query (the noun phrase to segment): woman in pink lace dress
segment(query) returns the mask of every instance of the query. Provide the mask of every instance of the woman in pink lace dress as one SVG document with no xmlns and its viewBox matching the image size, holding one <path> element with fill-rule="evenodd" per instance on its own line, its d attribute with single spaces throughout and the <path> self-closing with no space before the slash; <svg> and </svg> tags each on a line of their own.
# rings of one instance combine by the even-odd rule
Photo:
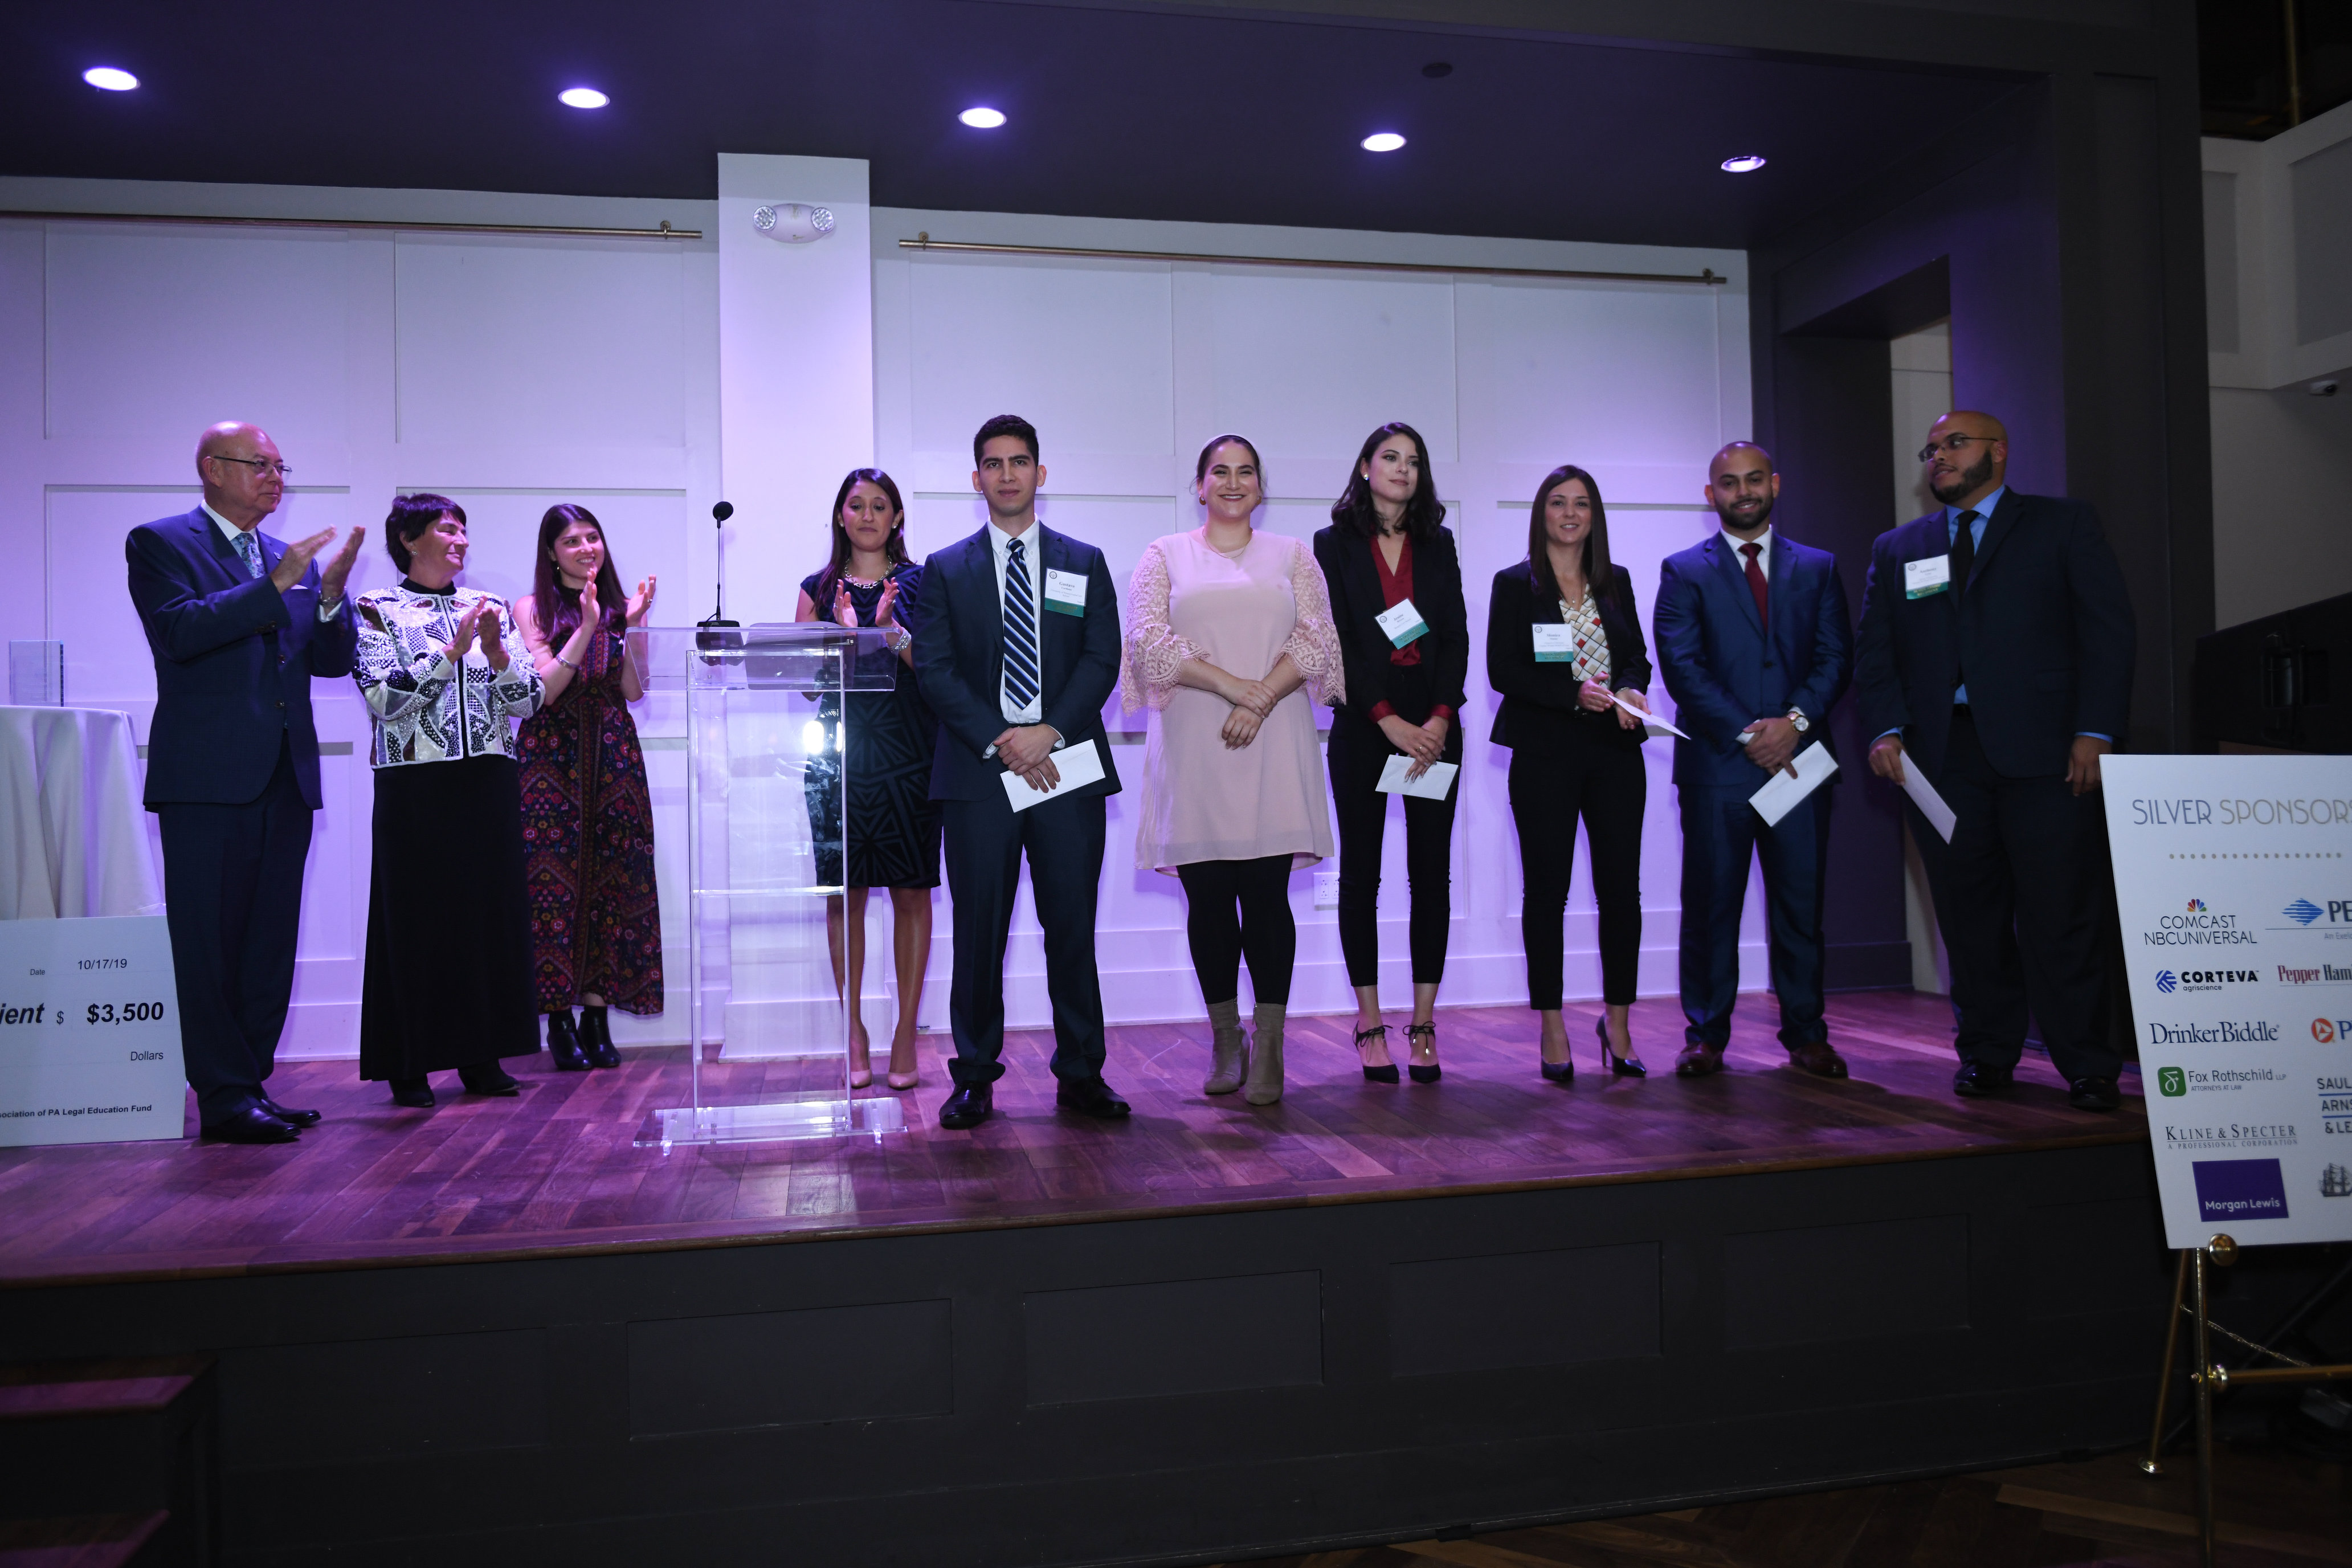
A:
<svg viewBox="0 0 2352 1568">
<path fill-rule="evenodd" d="M 1213 1063 L 1203 1091 L 1215 1095 L 1244 1088 L 1249 1104 L 1274 1104 L 1283 1092 L 1282 1037 L 1297 942 L 1287 887 L 1292 870 L 1331 855 L 1333 844 L 1314 707 L 1342 696 L 1341 661 L 1322 572 L 1305 542 L 1254 531 L 1251 518 L 1265 498 L 1257 451 L 1242 437 L 1223 434 L 1203 447 L 1196 467 L 1196 494 L 1208 517 L 1201 529 L 1157 540 L 1143 552 L 1132 580 L 1121 681 L 1124 706 L 1150 708 L 1137 850 L 1139 868 L 1176 872 L 1187 891 L 1189 943 L 1213 1029 Z M 1238 1010 L 1239 967 L 1245 955 L 1254 992 L 1253 1031 L 1245 1040 Z"/>
</svg>

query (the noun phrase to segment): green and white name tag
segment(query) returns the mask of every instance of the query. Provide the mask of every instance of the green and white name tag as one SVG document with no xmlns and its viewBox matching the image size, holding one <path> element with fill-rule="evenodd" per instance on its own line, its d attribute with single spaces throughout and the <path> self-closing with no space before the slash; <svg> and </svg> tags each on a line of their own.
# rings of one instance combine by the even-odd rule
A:
<svg viewBox="0 0 2352 1568">
<path fill-rule="evenodd" d="M 1045 576 L 1045 606 L 1048 611 L 1082 617 L 1085 612 L 1088 579 L 1083 574 L 1048 569 Z"/>
<path fill-rule="evenodd" d="M 1906 599 L 1916 599 L 1948 591 L 1951 584 L 1948 554 L 1904 563 Z"/>
<path fill-rule="evenodd" d="M 1402 648 L 1427 633 L 1428 628 L 1411 599 L 1407 598 L 1376 616 L 1377 623 L 1394 647 Z"/>
<path fill-rule="evenodd" d="M 1538 663 L 1572 662 L 1573 654 L 1572 639 L 1573 628 L 1566 625 L 1538 624 L 1532 627 L 1534 658 Z"/>
</svg>

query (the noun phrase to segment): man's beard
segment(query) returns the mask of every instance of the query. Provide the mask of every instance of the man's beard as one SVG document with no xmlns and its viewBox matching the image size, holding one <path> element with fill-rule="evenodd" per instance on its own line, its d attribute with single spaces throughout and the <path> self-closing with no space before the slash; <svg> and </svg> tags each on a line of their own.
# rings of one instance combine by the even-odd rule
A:
<svg viewBox="0 0 2352 1568">
<path fill-rule="evenodd" d="M 1952 504 L 1976 490 L 1991 478 L 1993 459 L 1989 448 L 1976 464 L 1964 470 L 1948 484 L 1939 485 L 1930 481 L 1930 490 L 1937 500 L 1948 505 Z"/>
<path fill-rule="evenodd" d="M 1774 507 L 1774 498 L 1766 495 L 1754 513 L 1743 521 L 1729 504 L 1717 503 L 1716 509 L 1725 526 L 1735 531 L 1747 531 L 1760 528 L 1769 521 Z"/>
</svg>

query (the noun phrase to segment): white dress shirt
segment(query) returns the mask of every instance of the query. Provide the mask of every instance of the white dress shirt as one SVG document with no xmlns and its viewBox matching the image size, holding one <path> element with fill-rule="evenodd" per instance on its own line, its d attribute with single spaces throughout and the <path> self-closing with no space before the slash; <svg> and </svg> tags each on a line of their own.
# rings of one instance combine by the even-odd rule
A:
<svg viewBox="0 0 2352 1568">
<path fill-rule="evenodd" d="M 1744 574 L 1748 557 L 1742 552 L 1745 544 L 1753 542 L 1761 546 L 1756 558 L 1758 565 L 1769 583 L 1771 568 L 1773 531 L 1769 524 L 1753 541 L 1745 541 L 1725 529 L 1720 535 L 1733 552 L 1733 563 Z"/>
<path fill-rule="evenodd" d="M 249 531 L 238 528 L 205 502 L 200 502 L 201 509 L 212 519 L 234 551 L 238 538 Z M 331 602 L 322 599 L 318 608 L 318 620 L 322 623 L 331 622 L 339 613 L 342 601 L 340 596 Z M 258 556 L 264 565 L 263 575 L 267 575 L 268 570 L 265 550 Z M 260 545 L 257 522 L 252 531 L 257 551 Z"/>
<path fill-rule="evenodd" d="M 1003 717 L 1010 724 L 1031 725 L 1043 722 L 1043 701 L 1044 566 L 1040 558 L 1041 527 L 1034 522 L 1018 535 L 1009 534 L 992 518 L 989 531 L 1001 608 L 1004 603 L 1009 547 L 1016 537 L 1023 542 L 1024 564 L 1029 577 L 1033 621 L 1038 643 L 1039 693 L 1024 706 L 1015 705 L 1001 679 L 1000 686 L 1000 705 Z"/>
</svg>

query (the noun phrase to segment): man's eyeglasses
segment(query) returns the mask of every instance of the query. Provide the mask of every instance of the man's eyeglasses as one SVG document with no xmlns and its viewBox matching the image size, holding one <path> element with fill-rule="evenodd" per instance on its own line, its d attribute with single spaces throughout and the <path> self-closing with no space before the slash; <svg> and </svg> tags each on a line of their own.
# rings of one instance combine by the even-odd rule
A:
<svg viewBox="0 0 2352 1568">
<path fill-rule="evenodd" d="M 273 472 L 282 479 L 290 477 L 291 470 L 289 466 L 281 461 L 257 458 L 243 458 L 213 454 L 210 460 L 236 463 L 252 468 L 262 473 Z"/>
<path fill-rule="evenodd" d="M 1958 456 L 1970 442 L 1992 444 L 2001 438 L 1962 434 L 1957 434 L 1947 437 L 1942 443 L 1931 442 L 1917 452 L 1917 460 L 1923 464 L 1932 461 L 1938 451 Z"/>
</svg>

